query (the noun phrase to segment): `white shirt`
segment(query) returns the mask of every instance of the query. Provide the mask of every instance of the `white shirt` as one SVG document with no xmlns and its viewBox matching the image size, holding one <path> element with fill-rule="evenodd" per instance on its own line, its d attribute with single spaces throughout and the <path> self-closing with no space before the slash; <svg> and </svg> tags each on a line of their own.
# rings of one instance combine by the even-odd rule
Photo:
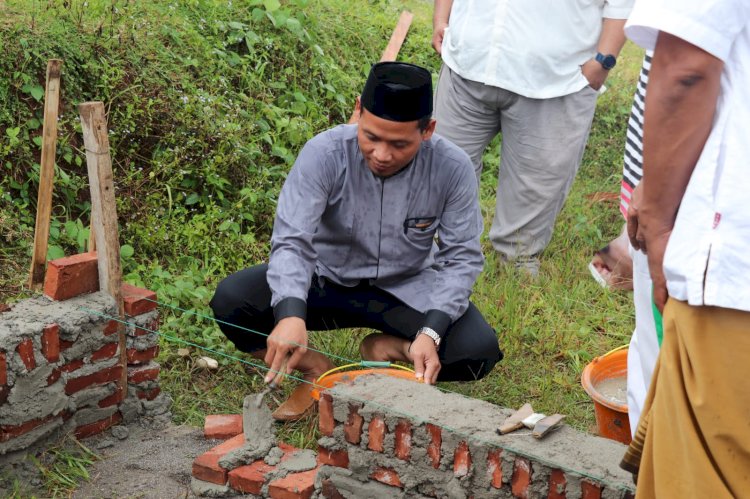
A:
<svg viewBox="0 0 750 499">
<path fill-rule="evenodd" d="M 531 98 L 551 98 L 572 94 L 587 86 L 588 82 L 579 67 L 595 56 L 603 18 L 626 19 L 635 0 L 454 0 L 442 46 L 443 62 L 463 78 L 497 87 Z"/>
<path fill-rule="evenodd" d="M 665 254 L 664 269 L 670 296 L 696 306 L 703 305 L 750 311 L 750 133 L 748 129 L 750 122 L 750 0 L 638 0 L 626 27 L 626 33 L 632 40 L 648 49 L 654 48 L 659 30 L 668 32 L 710 53 L 724 62 L 720 90 L 713 127 L 687 186 Z"/>
</svg>

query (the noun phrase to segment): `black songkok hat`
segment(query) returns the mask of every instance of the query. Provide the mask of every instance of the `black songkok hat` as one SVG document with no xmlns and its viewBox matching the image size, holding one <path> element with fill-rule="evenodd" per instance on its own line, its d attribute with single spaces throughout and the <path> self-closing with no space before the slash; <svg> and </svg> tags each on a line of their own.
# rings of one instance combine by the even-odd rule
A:
<svg viewBox="0 0 750 499">
<path fill-rule="evenodd" d="M 430 74 L 426 69 L 412 64 L 400 62 L 381 62 L 373 65 L 361 95 L 361 105 L 368 111 L 381 118 L 393 121 L 402 122 L 416 121 L 426 116 L 431 115 L 433 110 L 432 79 Z"/>
</svg>

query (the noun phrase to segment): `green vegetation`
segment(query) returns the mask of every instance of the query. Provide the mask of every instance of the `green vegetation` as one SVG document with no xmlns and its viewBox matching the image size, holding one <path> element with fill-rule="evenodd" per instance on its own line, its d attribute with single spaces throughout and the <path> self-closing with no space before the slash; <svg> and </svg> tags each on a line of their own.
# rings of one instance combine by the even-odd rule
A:
<svg viewBox="0 0 750 499">
<path fill-rule="evenodd" d="M 402 8 L 413 10 L 415 18 L 399 59 L 423 64 L 437 73 L 439 61 L 429 46 L 431 3 L 418 0 L 206 0 L 135 2 L 128 0 L 51 1 L 11 0 L 0 4 L 0 250 L 0 302 L 24 296 L 22 288 L 30 260 L 39 165 L 45 67 L 49 58 L 64 58 L 62 95 L 50 257 L 83 251 L 88 240 L 89 206 L 84 153 L 76 104 L 90 100 L 103 100 L 108 113 L 126 281 L 156 290 L 160 301 L 210 317 L 208 302 L 217 282 L 227 274 L 266 259 L 276 197 L 299 148 L 315 133 L 346 120 L 371 63 L 378 59 Z M 533 282 L 501 265 L 485 239 L 486 266 L 472 298 L 497 330 L 506 358 L 486 380 L 472 384 L 451 384 L 444 387 L 510 407 L 531 401 L 537 411 L 565 413 L 573 426 L 589 430 L 593 424 L 593 406 L 578 384 L 582 368 L 593 358 L 627 342 L 634 322 L 629 295 L 601 290 L 585 269 L 591 254 L 617 234 L 622 222 L 614 201 L 595 201 L 594 192 L 618 192 L 627 115 L 641 58 L 641 51 L 629 45 L 607 84 L 610 89 L 602 95 L 584 161 L 543 262 L 541 277 Z M 215 374 L 197 369 L 192 360 L 175 355 L 180 344 L 164 340 L 160 359 L 164 386 L 174 396 L 176 421 L 199 425 L 206 413 L 238 411 L 244 395 L 260 386 L 255 368 L 225 359 Z M 212 321 L 163 306 L 162 332 L 209 348 L 236 355 Z M 359 340 L 368 330 L 312 334 L 314 346 L 354 360 Z M 492 217 L 498 150 L 496 142 L 487 154 L 480 195 L 488 228 Z M 310 446 L 316 433 L 306 421 L 285 427 L 283 434 L 297 445 Z"/>
</svg>

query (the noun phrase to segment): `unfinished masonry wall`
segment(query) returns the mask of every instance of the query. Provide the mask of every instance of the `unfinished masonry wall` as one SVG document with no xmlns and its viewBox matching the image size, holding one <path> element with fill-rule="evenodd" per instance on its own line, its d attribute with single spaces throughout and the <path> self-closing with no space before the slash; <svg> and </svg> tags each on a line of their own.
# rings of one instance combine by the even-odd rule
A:
<svg viewBox="0 0 750 499">
<path fill-rule="evenodd" d="M 110 319 L 117 316 L 114 300 L 105 293 L 95 292 L 74 296 L 81 292 L 92 292 L 91 283 L 96 281 L 96 255 L 77 255 L 50 263 L 45 291 L 48 296 L 29 299 L 14 304 L 10 310 L 0 314 L 0 459 L 12 458 L 14 454 L 70 433 L 82 438 L 101 432 L 114 425 L 144 418 L 150 423 L 161 424 L 169 420 L 170 399 L 160 392 L 158 381 L 159 365 L 153 360 L 158 353 L 158 314 L 155 303 L 148 300 L 157 298 L 153 292 L 127 285 L 123 286 L 127 324 L 126 331 L 126 362 L 121 361 L 117 321 Z M 122 386 L 123 370 L 127 370 L 127 386 Z M 64 301 L 51 300 L 49 296 L 59 297 Z M 50 274 L 57 280 L 50 285 Z"/>
<path fill-rule="evenodd" d="M 339 385 L 323 394 L 319 405 L 320 429 L 324 436 L 319 442 L 319 463 L 328 465 L 319 470 L 316 486 L 318 493 L 326 498 L 375 497 L 416 497 L 487 498 L 491 497 L 550 498 L 631 498 L 635 490 L 630 476 L 617 466 L 626 448 L 620 443 L 583 433 L 565 426 L 538 441 L 525 429 L 501 437 L 494 431 L 511 411 L 485 402 L 439 391 L 435 388 L 398 379 L 368 376 L 358 378 L 350 385 Z"/>
</svg>

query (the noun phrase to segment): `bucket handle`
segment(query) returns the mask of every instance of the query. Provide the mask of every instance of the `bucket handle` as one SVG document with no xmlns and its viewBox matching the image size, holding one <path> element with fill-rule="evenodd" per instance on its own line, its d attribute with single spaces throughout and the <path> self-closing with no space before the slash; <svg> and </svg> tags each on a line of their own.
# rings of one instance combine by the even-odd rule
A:
<svg viewBox="0 0 750 499">
<path fill-rule="evenodd" d="M 394 364 L 389 361 L 359 361 L 361 362 L 347 364 L 331 369 L 320 376 L 315 382 L 319 382 L 326 377 L 338 371 L 349 368 L 354 367 L 377 368 L 395 368 L 414 373 L 414 370 L 410 368 L 396 364 Z"/>
</svg>

